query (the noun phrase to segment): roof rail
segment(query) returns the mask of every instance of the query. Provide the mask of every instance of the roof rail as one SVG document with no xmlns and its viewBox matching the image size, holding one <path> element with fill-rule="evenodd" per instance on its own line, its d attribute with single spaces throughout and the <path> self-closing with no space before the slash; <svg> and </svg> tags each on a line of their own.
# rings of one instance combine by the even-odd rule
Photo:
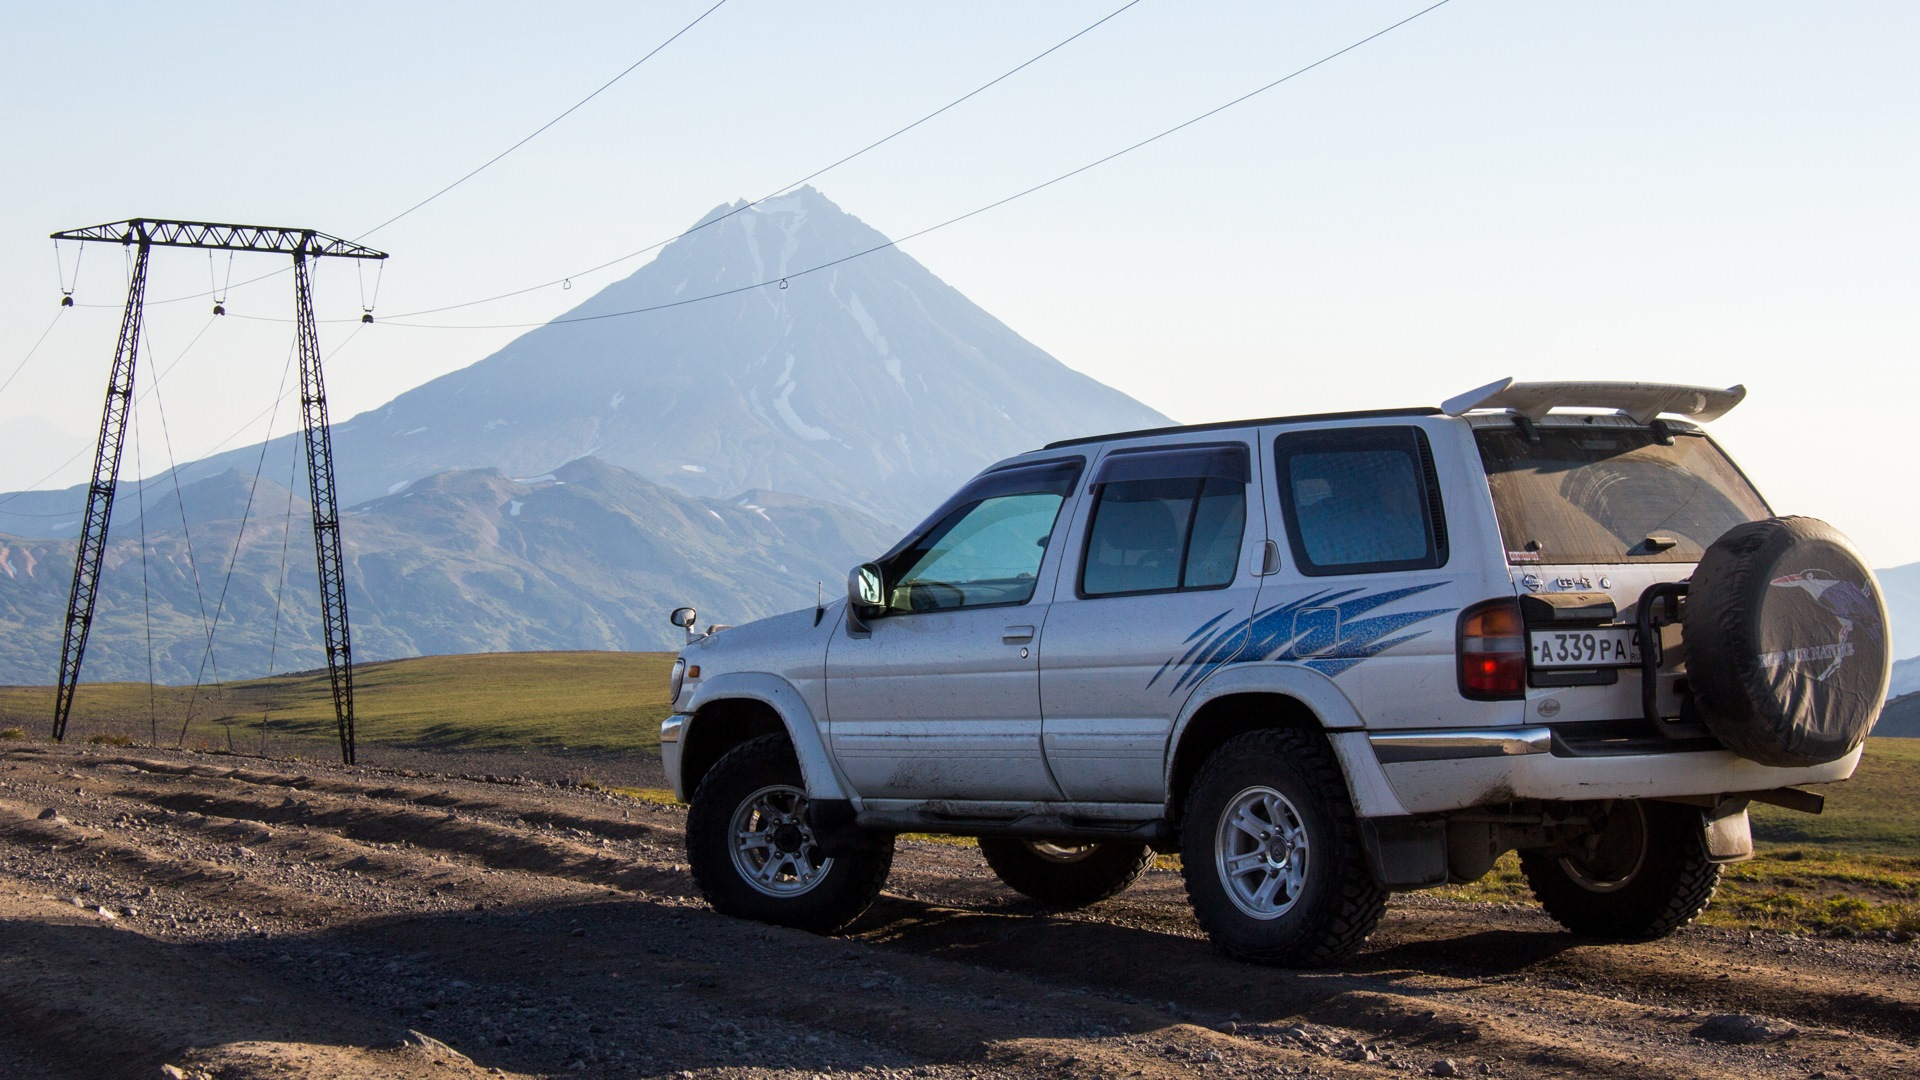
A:
<svg viewBox="0 0 1920 1080">
<path fill-rule="evenodd" d="M 1518 382 L 1508 377 L 1449 399 L 1440 407 L 1447 415 L 1458 416 L 1474 410 L 1504 409 L 1537 421 L 1556 408 L 1581 407 L 1612 408 L 1640 424 L 1649 423 L 1662 413 L 1670 413 L 1703 423 L 1719 418 L 1743 401 L 1746 391 L 1743 384 L 1724 389 L 1641 382 Z"/>
</svg>

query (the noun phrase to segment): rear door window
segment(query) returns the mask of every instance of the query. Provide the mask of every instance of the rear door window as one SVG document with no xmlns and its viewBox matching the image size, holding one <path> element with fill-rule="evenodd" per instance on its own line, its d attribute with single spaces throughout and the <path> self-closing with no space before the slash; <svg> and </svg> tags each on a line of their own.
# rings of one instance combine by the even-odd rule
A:
<svg viewBox="0 0 1920 1080">
<path fill-rule="evenodd" d="M 1484 428 L 1475 432 L 1510 562 L 1554 564 L 1696 563 L 1707 546 L 1735 525 L 1769 516 L 1769 508 L 1740 471 L 1710 439 L 1697 432 L 1672 432 L 1669 445 L 1647 429 L 1622 427 L 1577 428 L 1538 426 L 1533 439 L 1515 427 Z"/>
<path fill-rule="evenodd" d="M 1250 457 L 1244 444 L 1117 452 L 1104 460 L 1094 480 L 1094 504 L 1081 571 L 1080 596 L 1094 597 L 1223 588 L 1234 580 L 1246 519 L 1246 490 L 1250 476 Z"/>
<path fill-rule="evenodd" d="M 1277 475 L 1293 555 L 1301 572 L 1309 576 L 1386 572 L 1440 567 L 1448 561 L 1445 522 L 1430 450 L 1423 433 L 1413 427 L 1373 427 L 1285 433 L 1275 439 Z"/>
</svg>

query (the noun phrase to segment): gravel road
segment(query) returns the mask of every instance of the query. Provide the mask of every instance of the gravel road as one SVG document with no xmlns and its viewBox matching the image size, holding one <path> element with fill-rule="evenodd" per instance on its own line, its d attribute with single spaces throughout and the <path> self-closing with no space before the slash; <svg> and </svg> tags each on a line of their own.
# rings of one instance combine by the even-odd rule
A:
<svg viewBox="0 0 1920 1080">
<path fill-rule="evenodd" d="M 464 778 L 406 769 L 353 768 L 151 750 L 21 746 L 0 750 L 0 1077 L 636 1077 L 1254 1077 L 1359 1076 L 1896 1077 L 1920 1073 L 1920 947 L 1695 929 L 1651 945 L 1604 945 L 1563 934 L 1531 906 L 1462 904 L 1419 895 L 1397 897 L 1373 943 L 1344 970 L 1304 973 L 1251 967 L 1214 954 L 1190 919 L 1177 873 L 1156 869 L 1125 895 L 1081 914 L 1045 915 L 997 885 L 971 846 L 902 840 L 888 894 L 847 936 L 829 939 L 717 917 L 693 894 L 683 860 L 683 810 L 543 780 Z"/>
</svg>

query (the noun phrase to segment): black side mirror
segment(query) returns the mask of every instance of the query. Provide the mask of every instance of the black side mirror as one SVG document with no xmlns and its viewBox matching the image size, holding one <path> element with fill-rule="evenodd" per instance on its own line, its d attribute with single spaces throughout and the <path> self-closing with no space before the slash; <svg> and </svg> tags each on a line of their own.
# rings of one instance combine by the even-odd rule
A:
<svg viewBox="0 0 1920 1080">
<path fill-rule="evenodd" d="M 876 563 L 864 563 L 850 572 L 848 582 L 847 624 L 850 631 L 863 634 L 870 632 L 865 620 L 869 617 L 877 616 L 885 610 L 885 585 L 883 573 Z"/>
<path fill-rule="evenodd" d="M 676 627 L 689 628 L 696 622 L 697 614 L 695 607 L 683 607 L 674 608 L 670 615 L 670 623 Z"/>
</svg>

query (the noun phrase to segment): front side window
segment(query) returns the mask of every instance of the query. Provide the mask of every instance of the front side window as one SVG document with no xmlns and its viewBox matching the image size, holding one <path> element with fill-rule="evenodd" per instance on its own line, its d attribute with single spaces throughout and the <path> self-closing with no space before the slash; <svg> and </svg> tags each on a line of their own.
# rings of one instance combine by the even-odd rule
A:
<svg viewBox="0 0 1920 1080">
<path fill-rule="evenodd" d="M 1235 575 L 1246 520 L 1246 491 L 1249 469 L 1245 447 L 1205 447 L 1109 456 L 1095 480 L 1095 501 L 1088 530 L 1079 594 L 1092 597 L 1220 588 L 1230 585 Z"/>
<path fill-rule="evenodd" d="M 1423 434 L 1413 426 L 1339 429 L 1283 434 L 1276 439 L 1277 472 L 1292 552 L 1302 573 L 1309 576 L 1397 571 L 1438 567 L 1446 562 L 1445 528 L 1429 451 Z"/>
<path fill-rule="evenodd" d="M 888 610 L 898 612 L 917 612 L 1026 603 L 1033 595 L 1040 566 L 1062 505 L 1079 473 L 1079 462 L 1002 469 L 981 477 L 949 501 L 932 525 L 890 561 Z"/>
</svg>

